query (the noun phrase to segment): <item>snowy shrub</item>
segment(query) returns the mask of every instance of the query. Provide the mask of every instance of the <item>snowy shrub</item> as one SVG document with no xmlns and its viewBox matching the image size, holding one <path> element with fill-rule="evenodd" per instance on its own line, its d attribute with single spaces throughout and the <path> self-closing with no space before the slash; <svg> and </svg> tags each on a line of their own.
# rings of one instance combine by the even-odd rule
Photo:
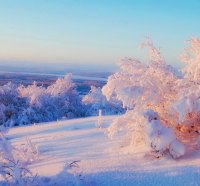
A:
<svg viewBox="0 0 200 186">
<path fill-rule="evenodd" d="M 38 160 L 39 158 L 39 151 L 36 145 L 27 137 L 26 138 L 26 144 L 21 148 L 15 149 L 15 155 L 18 159 L 19 160 L 22 162 L 27 162 L 25 163 L 29 164 L 33 162 Z"/>
<path fill-rule="evenodd" d="M 85 104 L 87 109 L 86 114 L 88 116 L 97 116 L 99 112 L 99 110 L 102 110 L 102 114 L 105 115 L 119 114 L 124 113 L 124 108 L 123 110 L 121 102 L 116 99 L 110 99 L 109 102 L 103 94 L 101 88 L 96 88 L 98 87 L 91 86 L 91 89 L 89 93 L 85 96 L 84 96 L 82 100 L 83 104 Z"/>
<path fill-rule="evenodd" d="M 80 117 L 85 115 L 84 107 L 82 104 L 81 99 L 76 90 L 76 86 L 71 80 L 71 75 L 69 74 L 62 78 L 58 78 L 55 83 L 46 88 L 42 86 L 37 86 L 37 83 L 35 82 L 31 85 L 26 86 L 20 85 L 18 88 L 15 84 L 9 83 L 3 86 L 0 86 L 0 125 L 8 126 L 9 127 L 15 125 L 23 125 L 35 123 L 53 121 L 65 118 L 69 119 L 72 118 Z"/>
<path fill-rule="evenodd" d="M 5 113 L 6 106 L 5 105 L 1 103 L 0 106 L 0 123 L 1 121 L 0 125 L 2 125 L 5 121 L 6 118 Z"/>
<path fill-rule="evenodd" d="M 29 150 L 31 153 L 26 150 L 20 149 L 13 146 L 6 138 L 3 133 L 0 132 L 0 173 L 8 185 L 12 185 L 27 186 L 35 185 L 36 178 L 37 177 L 32 175 L 31 171 L 29 170 L 27 166 L 34 161 L 38 160 L 38 150 L 36 154 L 35 147 L 30 140 L 28 141 L 27 146 Z"/>
<path fill-rule="evenodd" d="M 185 145 L 193 145 L 192 141 L 197 143 L 198 132 L 200 128 L 200 87 L 199 83 L 200 77 L 200 40 L 195 38 L 190 41 L 190 46 L 184 56 L 184 59 L 187 65 L 183 68 L 183 72 L 179 72 L 171 66 L 166 64 L 158 49 L 155 48 L 151 40 L 147 39 L 142 45 L 142 48 L 147 47 L 149 51 L 149 62 L 146 64 L 138 60 L 130 58 L 123 59 L 119 65 L 120 71 L 110 76 L 107 83 L 102 90 L 107 99 L 109 100 L 114 97 L 123 103 L 123 106 L 128 109 L 126 114 L 114 120 L 107 132 L 110 137 L 121 131 L 125 131 L 129 139 L 129 143 L 134 145 L 144 143 L 148 144 L 154 151 L 161 153 L 167 151 L 175 158 L 182 156 L 185 152 Z M 150 109 L 154 118 L 143 114 Z"/>
<path fill-rule="evenodd" d="M 26 106 L 26 102 L 24 98 L 21 98 L 17 89 L 17 86 L 11 83 L 7 83 L 6 85 L 2 86 L 0 86 L 0 125 L 4 125 L 10 127 L 16 124 L 18 117 L 24 110 Z"/>
<path fill-rule="evenodd" d="M 76 90 L 76 87 L 74 83 L 73 83 L 71 79 L 72 75 L 71 74 L 67 74 L 64 78 L 60 78 L 52 85 L 47 88 L 47 93 L 49 93 L 51 95 L 54 105 L 56 105 L 57 109 L 58 113 L 59 111 L 58 118 L 66 117 L 64 118 L 72 118 L 84 116 L 85 114 L 84 108 L 81 102 L 81 99 Z"/>
<path fill-rule="evenodd" d="M 42 122 L 55 120 L 56 119 L 56 115 L 54 118 L 54 115 L 56 112 L 50 96 L 46 91 L 47 90 L 43 87 L 39 87 L 35 82 L 33 84 L 26 87 L 22 86 L 21 86 L 18 88 L 20 96 L 27 99 L 27 109 L 20 115 L 19 116 L 19 125 Z"/>
<path fill-rule="evenodd" d="M 196 38 L 192 38 L 189 42 L 189 46 L 186 49 L 184 54 L 182 55 L 182 59 L 186 64 L 182 71 L 183 71 L 183 73 L 184 77 L 177 82 L 177 86 L 179 90 L 178 93 L 177 98 L 174 104 L 173 105 L 173 110 L 177 113 L 178 117 L 178 122 L 177 120 L 178 125 L 177 127 L 179 135 L 187 142 L 195 141 L 194 142 L 198 141 L 198 140 L 200 133 L 200 83 L 199 85 L 200 79 L 200 39 Z"/>
</svg>

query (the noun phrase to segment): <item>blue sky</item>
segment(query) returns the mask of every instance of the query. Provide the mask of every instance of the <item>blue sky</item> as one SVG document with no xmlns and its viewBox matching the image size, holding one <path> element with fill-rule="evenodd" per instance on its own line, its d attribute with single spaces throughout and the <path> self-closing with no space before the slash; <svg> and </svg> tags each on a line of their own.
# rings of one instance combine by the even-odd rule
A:
<svg viewBox="0 0 200 186">
<path fill-rule="evenodd" d="M 193 36 L 200 36 L 200 0 L 116 0 L 16 0 L 0 0 L 0 64 L 7 62 L 35 63 L 36 64 L 58 63 L 91 64 L 114 64 L 121 58 L 125 56 L 134 57 L 143 59 L 144 51 L 139 51 L 138 46 L 145 36 L 150 36 L 154 41 L 157 46 L 161 47 L 161 51 L 169 63 L 177 65 L 180 53 L 183 49 L 185 44 L 185 40 L 189 39 Z"/>
</svg>

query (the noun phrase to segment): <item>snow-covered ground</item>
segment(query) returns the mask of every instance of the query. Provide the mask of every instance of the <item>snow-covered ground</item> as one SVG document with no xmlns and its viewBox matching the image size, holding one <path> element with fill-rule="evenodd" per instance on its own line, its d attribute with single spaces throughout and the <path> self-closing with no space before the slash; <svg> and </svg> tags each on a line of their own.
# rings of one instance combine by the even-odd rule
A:
<svg viewBox="0 0 200 186">
<path fill-rule="evenodd" d="M 147 154 L 147 149 L 144 147 L 139 147 L 130 153 L 121 141 L 120 137 L 110 140 L 104 133 L 106 128 L 115 116 L 107 116 L 103 118 L 103 128 L 95 128 L 99 117 L 91 117 L 83 119 L 77 119 L 65 121 L 61 121 L 29 126 L 13 128 L 10 130 L 6 136 L 16 146 L 23 146 L 26 142 L 26 137 L 36 144 L 40 153 L 39 159 L 30 166 L 30 169 L 33 173 L 38 175 L 43 181 L 43 185 L 76 185 L 99 186 L 152 186 L 164 185 L 169 186 L 190 186 L 200 186 L 200 153 L 197 149 L 194 153 L 187 153 L 185 156 L 178 160 L 174 160 L 169 157 L 165 157 L 157 159 Z M 81 161 L 77 163 L 80 167 L 69 170 L 70 174 L 64 171 L 64 166 L 74 161 Z"/>
</svg>

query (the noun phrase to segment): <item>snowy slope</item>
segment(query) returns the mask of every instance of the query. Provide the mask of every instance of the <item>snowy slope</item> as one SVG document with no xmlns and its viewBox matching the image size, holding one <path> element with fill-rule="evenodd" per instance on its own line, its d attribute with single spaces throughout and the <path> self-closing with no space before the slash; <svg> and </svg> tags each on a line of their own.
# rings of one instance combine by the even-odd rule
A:
<svg viewBox="0 0 200 186">
<path fill-rule="evenodd" d="M 18 146 L 23 146 L 26 142 L 27 135 L 31 141 L 36 144 L 40 152 L 40 158 L 30 166 L 31 171 L 39 176 L 43 182 L 39 185 L 78 185 L 101 186 L 121 186 L 146 185 L 150 186 L 165 185 L 187 186 L 192 185 L 196 186 L 200 184 L 200 155 L 199 151 L 185 155 L 182 159 L 174 160 L 168 157 L 157 159 L 147 155 L 145 147 L 136 148 L 132 153 L 127 153 L 126 149 L 123 145 L 120 138 L 117 138 L 112 140 L 108 139 L 104 133 L 107 126 L 115 116 L 108 116 L 103 118 L 104 126 L 102 129 L 96 128 L 97 117 L 92 117 L 88 118 L 54 122 L 32 126 L 20 127 L 11 129 L 6 136 L 14 144 Z M 73 161 L 79 161 L 79 168 L 73 168 L 70 173 L 68 178 L 64 177 L 68 174 L 63 171 L 65 164 Z"/>
</svg>

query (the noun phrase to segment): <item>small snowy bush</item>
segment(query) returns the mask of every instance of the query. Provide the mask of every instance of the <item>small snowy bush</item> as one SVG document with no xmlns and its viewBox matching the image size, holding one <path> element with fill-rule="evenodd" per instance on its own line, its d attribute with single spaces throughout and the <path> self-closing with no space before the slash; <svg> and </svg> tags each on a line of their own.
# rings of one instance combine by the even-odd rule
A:
<svg viewBox="0 0 200 186">
<path fill-rule="evenodd" d="M 15 121 L 17 120 L 19 115 L 23 112 L 26 106 L 26 102 L 24 98 L 21 98 L 17 89 L 17 86 L 12 83 L 7 83 L 6 85 L 0 86 L 0 125 L 4 124 L 3 125 L 11 128 L 14 124 L 15 126 Z"/>
<path fill-rule="evenodd" d="M 20 149 L 16 147 L 15 147 L 8 141 L 4 135 L 4 133 L 0 132 L 0 173 L 8 185 L 23 186 L 30 186 L 35 185 L 36 177 L 37 176 L 32 175 L 31 171 L 28 169 L 28 165 L 37 160 L 39 155 L 37 150 L 36 149 L 35 145 L 29 140 L 27 140 L 27 144 L 26 149 Z"/>
<path fill-rule="evenodd" d="M 97 116 L 100 109 L 101 111 L 102 109 L 102 114 L 105 115 L 119 114 L 124 113 L 124 108 L 123 110 L 121 102 L 115 99 L 110 99 L 109 102 L 103 94 L 101 88 L 97 88 L 93 86 L 91 86 L 91 90 L 90 91 L 87 95 L 83 97 L 82 101 L 84 105 L 86 105 L 87 110 L 86 113 L 87 116 Z"/>
<path fill-rule="evenodd" d="M 144 142 L 151 146 L 152 150 L 157 151 L 161 153 L 167 150 L 175 159 L 185 154 L 185 146 L 190 145 L 197 144 L 200 127 L 200 82 L 200 39 L 194 38 L 189 41 L 189 46 L 187 49 L 183 58 L 186 64 L 182 71 L 177 70 L 171 66 L 166 64 L 158 49 L 153 44 L 149 38 L 140 46 L 148 48 L 149 52 L 149 62 L 146 64 L 136 59 L 130 58 L 123 59 L 119 65 L 120 67 L 120 71 L 110 76 L 107 83 L 101 90 L 108 100 L 114 97 L 123 103 L 123 107 L 128 109 L 124 115 L 114 120 L 107 132 L 110 137 L 112 137 L 121 131 L 126 131 L 129 141 L 129 143 L 133 145 L 140 144 Z"/>
</svg>

